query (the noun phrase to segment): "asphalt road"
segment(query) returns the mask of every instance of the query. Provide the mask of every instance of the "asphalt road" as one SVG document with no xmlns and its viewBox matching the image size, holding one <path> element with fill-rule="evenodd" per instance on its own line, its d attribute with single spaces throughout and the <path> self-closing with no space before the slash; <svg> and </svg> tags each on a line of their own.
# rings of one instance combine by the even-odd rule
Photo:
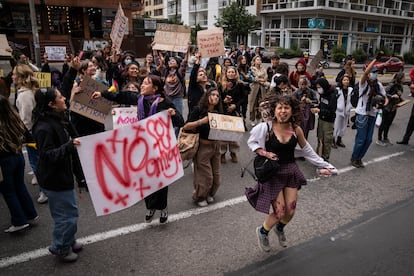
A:
<svg viewBox="0 0 414 276">
<path fill-rule="evenodd" d="M 78 261 L 73 264 L 62 264 L 46 251 L 51 239 L 52 225 L 47 205 L 35 205 L 41 217 L 36 225 L 21 233 L 12 235 L 0 232 L 0 275 L 203 275 L 244 274 L 295 275 L 414 275 L 414 270 L 412 266 L 414 229 L 412 219 L 413 182 L 412 173 L 414 160 L 413 139 L 409 146 L 397 145 L 382 147 L 372 144 L 365 159 L 366 169 L 355 169 L 349 165 L 355 131 L 348 128 L 344 140 L 347 148 L 333 149 L 330 160 L 339 170 L 339 176 L 320 179 L 316 177 L 314 167 L 305 161 L 299 163 L 309 183 L 300 191 L 296 215 L 286 228 L 288 248 L 283 250 L 277 243 L 274 235 L 270 237 L 272 252 L 264 253 L 258 247 L 254 229 L 263 222 L 264 216 L 254 211 L 243 197 L 244 187 L 255 185 L 249 176 L 240 177 L 240 166 L 247 164 L 253 155 L 246 147 L 247 133 L 243 136 L 239 164 L 227 163 L 222 166 L 222 184 L 216 197 L 216 203 L 200 209 L 191 201 L 192 183 L 191 168 L 186 169 L 184 177 L 169 187 L 169 224 L 160 226 L 155 219 L 151 224 L 144 224 L 145 207 L 142 201 L 131 208 L 106 216 L 96 217 L 88 193 L 78 194 L 78 201 L 80 214 L 77 238 L 86 245 Z M 393 141 L 399 140 L 403 135 L 411 109 L 412 102 L 400 108 L 390 131 L 389 138 Z M 0 204 L 0 230 L 9 227 L 9 213 L 2 198 Z M 29 192 L 37 199 L 37 187 L 28 184 Z M 316 146 L 315 131 L 311 131 L 309 140 L 312 146 Z M 31 176 L 28 168 L 26 179 L 30 183 Z M 406 90 L 404 97 L 411 99 Z"/>
</svg>

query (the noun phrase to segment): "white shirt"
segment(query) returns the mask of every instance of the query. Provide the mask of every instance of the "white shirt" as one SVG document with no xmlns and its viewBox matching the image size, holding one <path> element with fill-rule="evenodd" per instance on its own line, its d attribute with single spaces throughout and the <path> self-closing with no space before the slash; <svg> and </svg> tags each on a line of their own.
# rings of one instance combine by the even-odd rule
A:
<svg viewBox="0 0 414 276">
<path fill-rule="evenodd" d="M 363 84 L 359 83 L 359 96 L 358 104 L 355 111 L 357 114 L 370 116 L 375 117 L 378 111 L 375 107 L 372 107 L 370 111 L 366 111 L 366 105 L 368 101 L 368 97 L 370 93 L 370 89 L 369 87 L 367 91 L 363 96 L 362 94 L 367 86 L 369 81 L 365 81 Z M 378 82 L 379 88 L 379 89 L 378 93 L 384 96 L 386 96 L 386 92 L 383 86 L 380 82 Z"/>
</svg>

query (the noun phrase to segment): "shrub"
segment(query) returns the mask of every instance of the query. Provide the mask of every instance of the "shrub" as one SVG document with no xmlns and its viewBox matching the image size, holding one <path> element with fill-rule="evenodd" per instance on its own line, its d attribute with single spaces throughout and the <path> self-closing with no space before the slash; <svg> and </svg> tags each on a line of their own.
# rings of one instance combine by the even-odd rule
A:
<svg viewBox="0 0 414 276">
<path fill-rule="evenodd" d="M 403 59 L 405 63 L 410 64 L 414 64 L 414 53 L 412 52 L 408 52 L 403 54 Z"/>
<path fill-rule="evenodd" d="M 290 47 L 292 48 L 283 48 L 277 49 L 276 53 L 281 57 L 284 58 L 303 57 L 303 54 L 301 49 L 297 47 L 298 46 L 294 44 Z"/>
<path fill-rule="evenodd" d="M 359 63 L 363 63 L 367 58 L 367 54 L 365 52 L 362 48 L 359 48 L 352 52 L 352 56 L 355 60 L 355 62 Z"/>
<path fill-rule="evenodd" d="M 332 60 L 335 62 L 339 63 L 345 58 L 346 54 L 345 50 L 341 47 L 337 45 L 335 45 L 332 49 L 331 51 L 332 55 Z"/>
</svg>

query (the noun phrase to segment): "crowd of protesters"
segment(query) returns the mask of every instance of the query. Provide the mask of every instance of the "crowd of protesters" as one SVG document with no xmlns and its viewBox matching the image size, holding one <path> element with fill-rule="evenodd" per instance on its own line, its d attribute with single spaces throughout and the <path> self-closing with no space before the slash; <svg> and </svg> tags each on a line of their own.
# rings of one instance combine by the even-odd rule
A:
<svg viewBox="0 0 414 276">
<path fill-rule="evenodd" d="M 38 203 L 48 203 L 54 223 L 53 241 L 49 251 L 66 262 L 76 261 L 78 252 L 83 248 L 75 239 L 78 212 L 74 196 L 75 182 L 82 188 L 88 188 L 76 149 L 79 142 L 76 138 L 105 131 L 105 125 L 79 114 L 68 111 L 70 100 L 75 94 L 82 92 L 81 83 L 86 78 L 91 78 L 117 91 L 113 94 L 108 90 L 94 92 L 93 98 L 103 97 L 119 104 L 137 105 L 139 121 L 163 110 L 169 110 L 177 136 L 179 128 L 200 133 L 200 150 L 193 159 L 194 183 L 193 202 L 202 208 L 215 202 L 215 196 L 219 188 L 221 164 L 227 163 L 226 154 L 230 152 L 231 162 L 238 163 L 239 143 L 210 140 L 208 134 L 210 130 L 207 114 L 213 112 L 242 118 L 247 129 L 252 128 L 252 134 L 266 132 L 265 124 L 274 119 L 274 147 L 295 140 L 289 149 L 289 156 L 280 158 L 290 164 L 294 163 L 293 150 L 298 143 L 312 163 L 334 168 L 329 162 L 331 148 L 346 147 L 342 139 L 349 123 L 351 106 L 350 100 L 352 91 L 358 85 L 360 98 L 356 110 L 356 122 L 357 131 L 351 162 L 354 167 L 360 168 L 365 167 L 362 160 L 371 143 L 376 115 L 379 109 L 383 108 L 383 121 L 380 127 L 377 144 L 382 145 L 389 143 L 388 132 L 396 113 L 395 106 L 401 99 L 404 74 L 397 74 L 389 87 L 385 88 L 378 82 L 373 64 L 375 60 L 369 65 L 358 83 L 352 57 L 348 57 L 344 67 L 337 76 L 337 85 L 332 85 L 326 80 L 322 69 L 311 75 L 307 70 L 307 61 L 302 57 L 296 62 L 294 71 L 275 54 L 269 67 L 263 65 L 260 50 L 254 52 L 241 43 L 238 48 L 231 49 L 221 64 L 218 58 L 205 59 L 193 46 L 181 57 L 173 56 L 168 52 L 152 50 L 147 53 L 143 64 L 139 63 L 133 51 L 116 52 L 109 46 L 95 52 L 85 60 L 78 56 L 66 55 L 61 71 L 49 65 L 47 55 L 43 55 L 43 66 L 39 69 L 22 54 L 17 54 L 11 62 L 13 70 L 1 81 L 4 87 L 0 101 L 4 101 L 10 94 L 10 87 L 15 91 L 14 109 L 3 106 L 0 116 L 0 162 L 6 188 L 1 189 L 11 214 L 11 225 L 5 232 L 21 231 L 37 221 L 38 217 L 31 199 L 22 183 L 24 164 L 22 149 L 25 144 L 33 174 L 32 184 L 39 184 L 39 194 Z M 280 210 L 296 201 L 296 192 L 305 182 L 302 178 L 300 183 L 289 183 L 295 191 L 282 207 L 267 201 L 261 212 L 268 213 L 269 206 L 273 205 L 275 214 L 268 217 L 262 227 L 257 230 L 260 248 L 268 252 L 267 234 L 274 226 L 282 246 L 286 244 L 283 228 L 293 217 L 293 210 L 288 210 L 291 214 L 282 214 Z M 151 222 L 156 210 L 160 211 L 159 223 L 166 223 L 168 219 L 167 203 L 168 191 L 166 187 L 144 199 L 148 210 L 144 221 Z M 39 83 L 34 76 L 34 71 L 51 72 L 52 88 L 40 88 Z M 317 156 L 306 140 L 317 124 L 318 143 L 316 149 Z M 252 150 L 264 155 L 272 152 L 254 139 L 249 143 Z M 4 164 L 12 159 L 18 172 L 9 179 Z M 279 183 L 280 189 L 271 193 L 271 200 L 276 200 L 287 183 Z M 289 114 L 289 125 L 285 125 L 284 108 L 293 109 L 297 113 Z M 412 131 L 412 125 L 404 137 L 400 144 L 407 144 Z M 184 117 L 184 99 L 187 99 L 188 115 L 186 123 Z M 9 133 L 3 127 L 10 124 L 10 120 L 16 123 Z M 66 236 L 60 236 L 67 228 L 71 232 Z M 13 193 L 18 193 L 17 200 L 11 200 Z M 56 174 L 62 179 L 57 183 L 55 179 Z M 50 167 L 60 167 L 51 173 Z M 251 145 L 255 140 L 260 147 Z"/>
</svg>

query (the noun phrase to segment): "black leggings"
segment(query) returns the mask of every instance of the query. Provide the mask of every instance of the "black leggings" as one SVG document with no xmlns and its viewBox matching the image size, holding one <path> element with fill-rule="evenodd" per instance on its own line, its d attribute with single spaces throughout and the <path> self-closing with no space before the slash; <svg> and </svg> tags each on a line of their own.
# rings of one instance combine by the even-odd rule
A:
<svg viewBox="0 0 414 276">
<path fill-rule="evenodd" d="M 395 117 L 397 112 L 396 110 L 392 111 L 388 111 L 384 109 L 383 110 L 382 117 L 382 121 L 378 131 L 378 140 L 382 140 L 382 136 L 384 139 L 388 139 L 388 133 L 391 125 Z"/>
</svg>

